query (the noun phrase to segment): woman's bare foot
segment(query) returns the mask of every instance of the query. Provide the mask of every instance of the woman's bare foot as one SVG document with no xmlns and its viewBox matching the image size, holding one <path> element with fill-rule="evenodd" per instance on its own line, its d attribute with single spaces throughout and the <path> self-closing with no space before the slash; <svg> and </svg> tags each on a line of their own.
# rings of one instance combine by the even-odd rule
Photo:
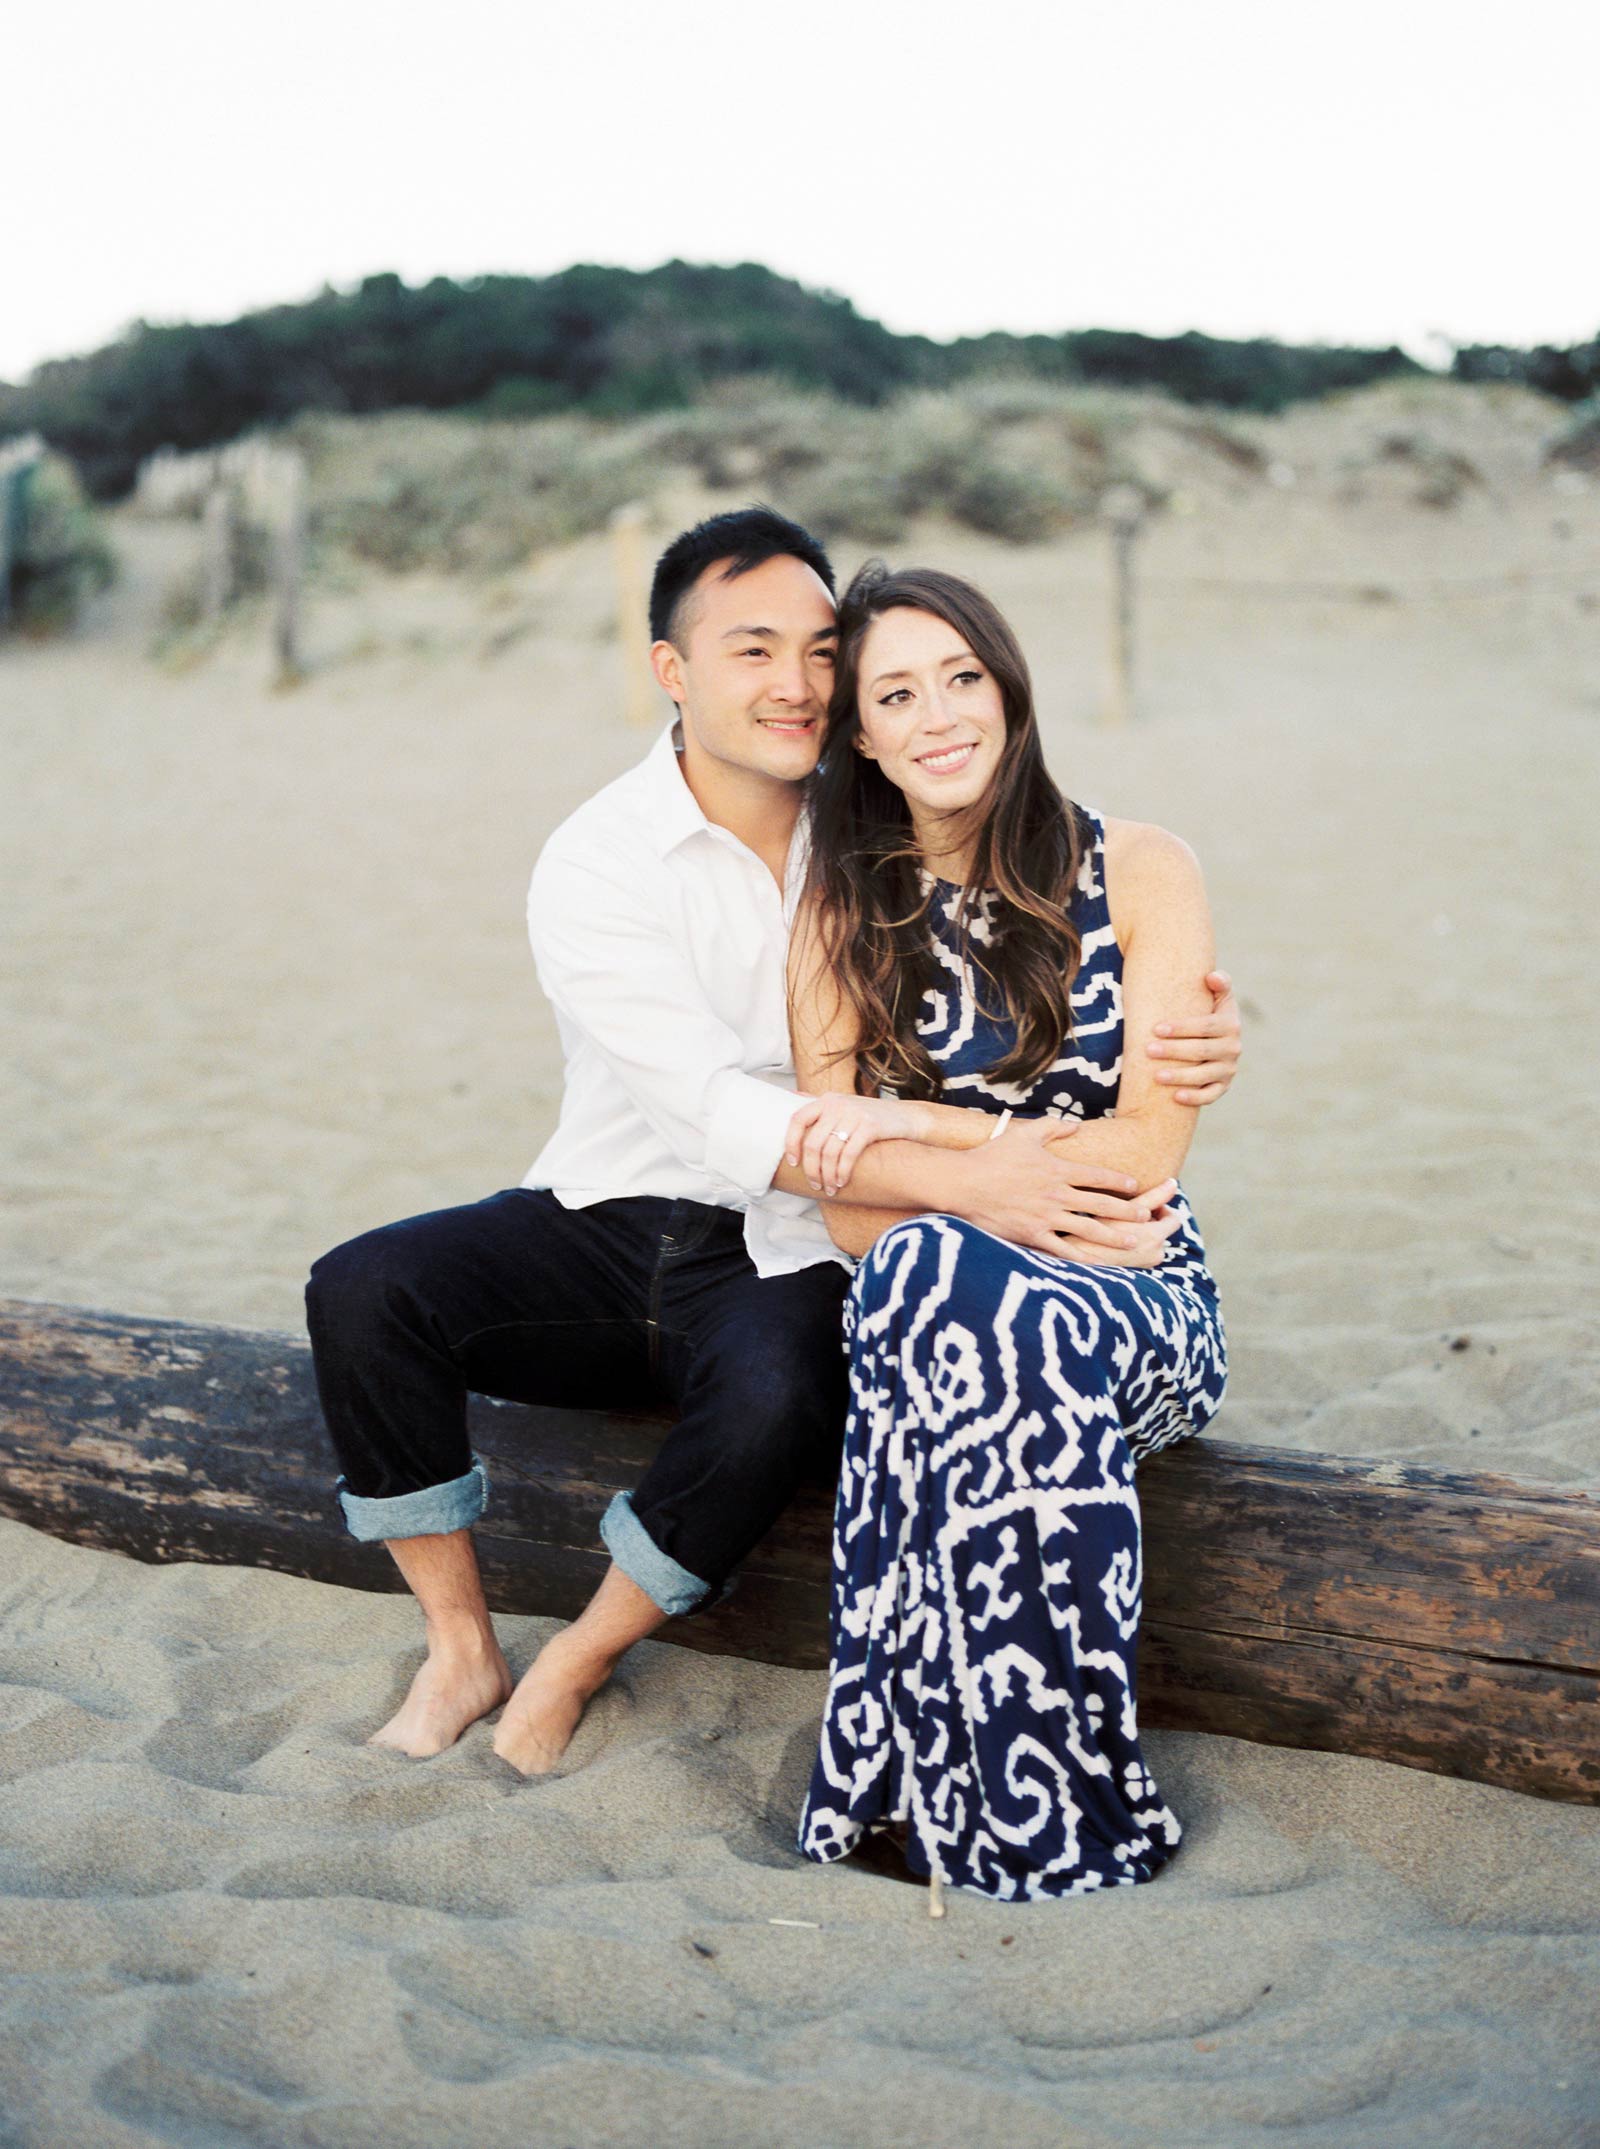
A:
<svg viewBox="0 0 1600 2149">
<path fill-rule="evenodd" d="M 390 1747 L 415 1758 L 433 1756 L 456 1742 L 469 1725 L 504 1704 L 512 1694 L 513 1682 L 505 1657 L 492 1636 L 471 1639 L 431 1640 L 427 1656 L 415 1676 L 405 1701 L 392 1719 L 366 1741 L 370 1744 Z"/>
<path fill-rule="evenodd" d="M 549 1773 L 558 1765 L 581 1719 L 585 1706 L 616 1669 L 617 1653 L 597 1653 L 569 1628 L 551 1638 L 514 1691 L 494 1734 L 494 1752 L 527 1776 Z"/>
</svg>

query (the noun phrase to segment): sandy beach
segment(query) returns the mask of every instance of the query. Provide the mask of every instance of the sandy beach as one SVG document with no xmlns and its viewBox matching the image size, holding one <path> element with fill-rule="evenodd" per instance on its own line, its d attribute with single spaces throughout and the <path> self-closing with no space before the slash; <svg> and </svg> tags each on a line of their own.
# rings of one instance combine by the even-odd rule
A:
<svg viewBox="0 0 1600 2149">
<path fill-rule="evenodd" d="M 562 1777 L 524 1784 L 493 1757 L 483 1725 L 435 1761 L 411 1764 L 362 1744 L 404 1690 L 420 1644 L 413 1605 L 245 1569 L 141 1565 L 0 1524 L 0 2145 L 81 2144 L 993 2144 L 1575 2149 L 1600 2142 L 1600 1813 L 1342 1756 L 1151 1732 L 1146 1749 L 1187 1842 L 1154 1885 L 1022 1910 L 962 1897 L 932 1926 L 920 1891 L 794 1855 L 793 1825 L 822 1699 L 822 1677 L 644 1644 L 593 1711 Z M 1108 548 L 1094 528 L 1022 551 L 932 523 L 891 551 L 969 572 L 1007 608 L 1032 659 L 1053 770 L 1077 798 L 1177 829 L 1198 851 L 1245 1014 L 1246 1067 L 1230 1099 L 1205 1116 L 1185 1175 L 1224 1295 L 1233 1368 L 1219 1436 L 1600 1487 L 1593 919 L 1600 910 L 1600 483 L 1552 479 L 1533 397 L 1440 390 L 1425 416 L 1483 475 L 1445 510 L 1419 501 L 1413 471 L 1372 446 L 1396 419 L 1381 390 L 1260 422 L 1274 480 L 1173 471 L 1173 502 L 1140 543 L 1138 714 L 1123 730 L 1100 724 Z M 309 1260 L 359 1228 L 518 1181 L 553 1118 L 561 1064 L 522 928 L 527 872 L 548 830 L 652 740 L 624 722 L 608 540 L 589 539 L 492 579 L 373 576 L 312 592 L 310 679 L 274 693 L 259 622 L 184 665 L 150 656 L 164 583 L 193 553 L 193 526 L 119 522 L 125 575 L 72 642 L 0 652 L 8 900 L 3 1111 L 12 1153 L 0 1293 L 293 1330 Z M 663 537 L 712 498 L 667 490 L 651 509 Z M 502 1638 L 520 1671 L 546 1623 L 506 1620 Z"/>
<path fill-rule="evenodd" d="M 12 1973 L 0 2037 L 8 2143 L 385 2145 L 496 2144 L 1099 2144 L 1228 2149 L 1273 2141 L 1436 2149 L 1594 2142 L 1600 1838 L 1595 1813 L 1366 1761 L 1151 1732 L 1147 1752 L 1189 1833 L 1158 1882 L 1054 1906 L 1001 1906 L 964 1896 L 934 1925 L 920 1889 L 799 1860 L 790 1844 L 824 1678 L 642 1644 L 581 1732 L 570 1775 L 529 1785 L 511 1779 L 480 1726 L 446 1756 L 414 1764 L 363 1747 L 363 1730 L 408 1680 L 416 1635 L 408 1603 L 236 1568 L 144 1568 L 0 1523 L 5 1788 L 0 1950 Z M 503 1625 L 514 1670 L 530 1657 L 547 1623 Z"/>
</svg>

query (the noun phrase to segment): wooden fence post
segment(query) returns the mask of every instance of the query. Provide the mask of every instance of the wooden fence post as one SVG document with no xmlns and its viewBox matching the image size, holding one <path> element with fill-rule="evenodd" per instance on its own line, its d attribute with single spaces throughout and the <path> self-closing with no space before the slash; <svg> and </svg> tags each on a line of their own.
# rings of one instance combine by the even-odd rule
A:
<svg viewBox="0 0 1600 2149">
<path fill-rule="evenodd" d="M 153 516 L 190 515 L 199 507 L 201 526 L 199 625 L 204 630 L 219 631 L 229 608 L 243 594 L 241 541 L 247 533 L 254 544 L 264 538 L 268 549 L 268 618 L 276 685 L 292 685 L 304 676 L 303 615 L 308 523 L 308 471 L 302 454 L 251 436 L 223 448 L 182 454 L 168 447 L 156 450 L 139 467 L 134 495 L 137 511 Z"/>
<path fill-rule="evenodd" d="M 0 463 L 0 634 L 4 634 L 10 626 L 12 563 L 18 538 L 14 535 L 14 526 L 20 524 L 20 507 L 18 473 Z"/>
<path fill-rule="evenodd" d="M 201 624 L 215 628 L 234 592 L 234 506 L 231 485 L 219 476 L 211 485 L 205 497 L 202 518 L 202 577 Z"/>
<path fill-rule="evenodd" d="M 290 451 L 279 459 L 277 515 L 273 538 L 273 640 L 277 685 L 289 687 L 304 677 L 301 640 L 301 596 L 304 573 L 307 522 L 306 473 L 302 457 Z"/>
<path fill-rule="evenodd" d="M 1138 488 L 1119 484 L 1108 489 L 1101 500 L 1101 512 L 1109 528 L 1111 544 L 1112 584 L 1108 625 L 1106 723 L 1117 728 L 1131 719 L 1134 707 L 1134 612 L 1133 559 L 1134 545 L 1144 520 L 1145 501 Z"/>
<path fill-rule="evenodd" d="M 646 726 L 652 722 L 657 702 L 657 688 L 649 657 L 648 589 L 643 538 L 647 510 L 636 502 L 618 509 L 611 518 L 616 592 L 616 621 L 623 668 L 624 712 L 629 725 Z"/>
</svg>

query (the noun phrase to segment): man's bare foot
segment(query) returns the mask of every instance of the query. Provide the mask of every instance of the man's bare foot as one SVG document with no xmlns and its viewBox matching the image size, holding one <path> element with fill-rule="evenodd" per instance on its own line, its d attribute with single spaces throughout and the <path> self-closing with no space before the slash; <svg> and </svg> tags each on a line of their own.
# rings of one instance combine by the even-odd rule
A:
<svg viewBox="0 0 1600 2149">
<path fill-rule="evenodd" d="M 549 1640 L 519 1683 L 496 1728 L 493 1743 L 495 1753 L 527 1776 L 548 1773 L 558 1765 L 579 1723 L 587 1703 L 613 1673 L 617 1657 L 598 1654 L 573 1639 L 569 1628 Z"/>
<path fill-rule="evenodd" d="M 514 1690 L 510 1670 L 498 1643 L 491 1637 L 471 1642 L 430 1642 L 429 1651 L 399 1711 L 366 1743 L 393 1748 L 414 1758 L 433 1756 L 457 1741 L 469 1725 L 504 1704 Z"/>
</svg>

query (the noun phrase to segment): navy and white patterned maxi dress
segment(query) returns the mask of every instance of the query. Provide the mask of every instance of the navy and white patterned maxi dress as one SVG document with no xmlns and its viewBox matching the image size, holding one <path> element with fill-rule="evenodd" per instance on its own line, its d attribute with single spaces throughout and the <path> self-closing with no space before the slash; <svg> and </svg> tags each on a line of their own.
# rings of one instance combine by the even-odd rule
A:
<svg viewBox="0 0 1600 2149">
<path fill-rule="evenodd" d="M 1136 1726 L 1135 1653 L 1143 1580 L 1135 1462 L 1203 1428 L 1219 1407 L 1225 1380 L 1224 1332 L 1198 1229 L 1180 1191 L 1173 1203 L 1183 1218 L 1158 1268 L 1139 1270 L 1073 1262 L 1024 1250 L 952 1215 L 922 1215 L 887 1230 L 860 1264 L 844 1313 L 852 1393 L 834 1524 L 830 1685 L 799 1846 L 818 1862 L 844 1857 L 867 1830 L 905 1820 L 911 1868 L 997 1898 L 1056 1897 L 1153 1878 L 1182 1835 L 1144 1764 Z M 1071 995 L 1073 1034 L 1051 1069 L 1023 1091 L 984 1079 L 1010 1043 L 1010 1027 L 983 1014 L 960 956 L 958 888 L 939 882 L 932 897 L 937 956 L 949 982 L 925 997 L 919 1025 L 953 1103 L 1085 1119 L 1113 1112 L 1122 1060 L 1122 965 L 1104 893 L 1102 820 L 1079 810 L 1086 848 L 1071 910 L 1083 948 Z M 977 944 L 991 935 L 993 897 L 966 929 Z"/>
</svg>

